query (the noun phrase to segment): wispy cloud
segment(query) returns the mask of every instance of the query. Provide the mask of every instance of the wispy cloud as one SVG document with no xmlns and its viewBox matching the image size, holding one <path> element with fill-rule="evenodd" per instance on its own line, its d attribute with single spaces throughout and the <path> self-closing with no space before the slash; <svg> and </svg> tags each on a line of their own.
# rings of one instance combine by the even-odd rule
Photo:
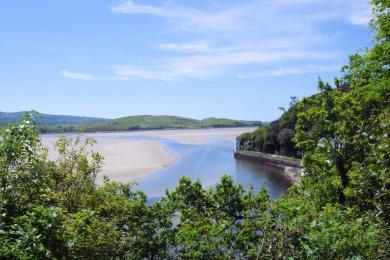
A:
<svg viewBox="0 0 390 260">
<path fill-rule="evenodd" d="M 275 51 L 271 52 L 251 51 L 246 51 L 242 50 L 233 52 L 222 52 L 184 56 L 171 57 L 160 61 L 160 65 L 151 69 L 123 65 L 114 67 L 114 72 L 116 77 L 123 80 L 146 79 L 156 79 L 166 81 L 177 81 L 189 78 L 198 79 L 205 79 L 212 75 L 218 75 L 230 67 L 241 65 L 256 64 L 265 64 L 278 61 L 289 61 L 293 60 L 316 61 L 321 60 L 325 61 L 333 59 L 337 53 L 332 53 L 309 51 Z"/>
<path fill-rule="evenodd" d="M 368 25 L 372 18 L 372 12 L 371 8 L 368 8 L 367 4 L 362 2 L 353 6 L 351 11 L 349 15 L 348 16 L 348 21 L 352 24 L 362 26 L 368 26 Z"/>
<path fill-rule="evenodd" d="M 205 52 L 210 50 L 210 48 L 207 44 L 197 43 L 186 43 L 182 44 L 174 43 L 166 43 L 162 44 L 159 44 L 158 47 L 159 49 L 168 51 L 179 52 Z"/>
<path fill-rule="evenodd" d="M 132 1 L 127 1 L 111 8 L 111 11 L 115 13 L 132 14 L 144 14 L 153 15 L 168 19 L 174 23 L 180 28 L 184 30 L 195 30 L 199 31 L 208 30 L 223 30 L 237 28 L 241 25 L 240 20 L 241 16 L 247 8 L 236 7 L 228 10 L 225 10 L 210 12 L 188 7 L 172 5 L 173 6 L 156 6 L 136 4 Z"/>
<path fill-rule="evenodd" d="M 331 30 L 323 31 L 324 23 L 337 21 L 360 26 L 366 25 L 370 17 L 371 8 L 365 0 L 350 0 L 346 1 L 332 0 L 279 0 L 259 1 L 249 0 L 235 5 L 212 5 L 198 8 L 174 4 L 174 1 L 167 1 L 162 5 L 140 4 L 133 1 L 126 1 L 111 7 L 111 11 L 116 14 L 147 15 L 159 17 L 166 21 L 166 25 L 171 29 L 171 33 L 179 32 L 181 36 L 185 35 L 186 42 L 171 42 L 157 44 L 158 49 L 164 52 L 163 57 L 147 60 L 140 67 L 133 64 L 118 66 L 114 68 L 115 76 L 120 79 L 154 79 L 168 81 L 173 81 L 191 78 L 202 79 L 217 75 L 230 74 L 238 75 L 242 78 L 249 77 L 279 76 L 286 75 L 328 71 L 331 68 L 327 64 L 338 61 L 343 50 L 339 50 L 335 43 L 339 33 Z M 275 68 L 282 68 L 273 70 L 260 70 L 252 74 L 239 73 L 239 69 L 248 65 Z M 291 62 L 296 63 L 296 66 L 286 68 L 285 64 Z M 231 72 L 234 66 L 236 73 Z"/>
<path fill-rule="evenodd" d="M 339 64 L 337 65 L 328 65 L 324 66 L 312 65 L 308 65 L 299 67 L 289 67 L 281 68 L 270 70 L 265 70 L 261 71 L 251 74 L 239 74 L 238 77 L 242 79 L 258 78 L 265 77 L 278 77 L 292 75 L 304 74 L 311 73 L 330 72 L 335 71 L 339 71 L 341 66 Z"/>
<path fill-rule="evenodd" d="M 137 4 L 133 1 L 126 1 L 110 8 L 113 13 L 132 14 L 144 14 L 158 16 L 166 19 L 175 24 L 178 29 L 194 31 L 205 31 L 222 30 L 226 31 L 239 30 L 253 30 L 255 27 L 258 30 L 294 30 L 296 26 L 309 28 L 308 21 L 314 22 L 320 20 L 344 19 L 353 24 L 359 25 L 363 25 L 363 21 L 368 21 L 371 10 L 367 0 L 351 0 L 347 1 L 331 0 L 270 0 L 268 1 L 254 1 L 223 8 L 219 8 L 204 10 L 171 4 L 159 6 Z M 267 28 L 263 25 L 269 25 Z"/>
<path fill-rule="evenodd" d="M 125 1 L 118 5 L 113 7 L 111 7 L 112 12 L 123 13 L 131 13 L 135 14 L 139 13 L 144 14 L 151 14 L 156 15 L 167 16 L 165 13 L 162 8 L 144 5 L 140 5 L 136 4 L 131 1 Z"/>
<path fill-rule="evenodd" d="M 115 76 L 115 79 L 124 80 L 148 79 L 156 79 L 166 81 L 171 81 L 171 75 L 165 72 L 147 70 L 130 66 L 124 66 L 126 65 L 122 66 L 116 66 L 113 68 Z"/>
<path fill-rule="evenodd" d="M 90 74 L 85 73 L 73 72 L 66 70 L 61 70 L 60 72 L 63 77 L 72 79 L 85 80 L 93 80 L 94 78 L 94 76 Z"/>
</svg>

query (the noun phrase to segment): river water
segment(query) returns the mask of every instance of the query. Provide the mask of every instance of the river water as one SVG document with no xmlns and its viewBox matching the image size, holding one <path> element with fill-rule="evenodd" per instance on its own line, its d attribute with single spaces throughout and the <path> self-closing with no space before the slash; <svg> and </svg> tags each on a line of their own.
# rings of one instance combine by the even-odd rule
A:
<svg viewBox="0 0 390 260">
<path fill-rule="evenodd" d="M 166 189 L 171 190 L 176 187 L 181 176 L 188 176 L 194 180 L 199 179 L 204 188 L 209 188 L 216 184 L 223 175 L 230 175 L 235 182 L 242 184 L 244 188 L 248 189 L 253 188 L 254 192 L 258 191 L 260 187 L 265 186 L 269 194 L 272 199 L 276 198 L 287 191 L 291 184 L 280 172 L 280 169 L 240 159 L 235 159 L 233 155 L 234 141 L 230 139 L 222 138 L 209 138 L 205 144 L 184 144 L 172 139 L 168 139 L 151 136 L 140 136 L 121 134 L 120 135 L 102 134 L 97 135 L 91 134 L 87 136 L 94 137 L 97 141 L 128 140 L 149 140 L 158 141 L 168 150 L 175 155 L 177 159 L 167 167 L 147 177 L 138 180 L 138 185 L 134 188 L 142 190 L 148 195 L 149 202 L 156 200 L 165 194 Z"/>
<path fill-rule="evenodd" d="M 261 186 L 265 186 L 271 198 L 276 198 L 286 192 L 291 183 L 280 174 L 280 169 L 244 160 L 234 159 L 233 152 L 234 142 L 226 139 L 211 139 L 207 143 L 199 145 L 182 144 L 172 140 L 159 140 L 165 147 L 176 155 L 178 159 L 172 164 L 166 168 L 158 172 L 139 181 L 139 189 L 144 190 L 150 199 L 157 198 L 164 194 L 166 189 L 173 189 L 178 183 L 181 176 L 187 176 L 193 179 L 199 179 L 205 188 L 211 187 L 216 184 L 222 175 L 231 175 L 234 181 L 241 184 L 248 189 L 252 187 L 256 193 Z"/>
</svg>

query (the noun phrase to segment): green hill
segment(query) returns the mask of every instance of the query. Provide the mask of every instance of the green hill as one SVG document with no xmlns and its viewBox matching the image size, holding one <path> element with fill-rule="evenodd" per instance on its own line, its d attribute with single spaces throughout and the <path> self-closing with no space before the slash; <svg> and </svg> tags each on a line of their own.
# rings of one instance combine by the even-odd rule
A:
<svg viewBox="0 0 390 260">
<path fill-rule="evenodd" d="M 233 127 L 235 126 L 239 127 L 250 126 L 258 126 L 262 125 L 262 122 L 258 121 L 252 121 L 236 120 L 224 118 L 217 118 L 211 117 L 201 120 L 200 123 L 201 127 Z"/>
<path fill-rule="evenodd" d="M 178 128 L 195 128 L 199 126 L 199 121 L 194 119 L 172 116 L 162 116 L 142 115 L 137 116 L 129 116 L 111 120 L 107 122 L 103 122 L 89 125 L 85 126 L 85 131 L 118 131 L 129 130 L 152 129 Z"/>
<path fill-rule="evenodd" d="M 156 129 L 178 129 L 201 128 L 234 127 L 262 126 L 262 122 L 258 121 L 251 121 L 237 120 L 222 118 L 213 118 L 213 117 L 201 120 L 175 116 L 161 115 L 162 116 L 144 115 L 131 116 L 114 119 L 109 119 L 88 117 L 68 116 L 56 115 L 40 114 L 35 116 L 41 133 L 84 132 L 109 131 L 149 130 Z M 17 122 L 25 112 L 7 113 L 0 112 L 0 127 Z"/>
<path fill-rule="evenodd" d="M 89 131 L 112 131 L 135 130 L 160 129 L 169 129 L 176 128 L 180 129 L 191 128 L 224 127 L 256 126 L 262 125 L 260 121 L 247 121 L 227 119 L 211 118 L 200 120 L 188 118 L 173 116 L 161 115 L 163 116 L 141 115 L 139 116 L 132 116 L 115 119 L 107 122 L 103 122 L 89 125 L 85 126 L 84 130 Z"/>
<path fill-rule="evenodd" d="M 58 125 L 81 124 L 89 124 L 106 121 L 111 120 L 104 118 L 89 117 L 79 116 L 58 115 L 42 114 L 36 114 L 32 112 L 36 121 L 40 125 Z M 0 112 L 0 125 L 5 125 L 18 122 L 23 115 L 26 111 L 19 112 L 13 112 L 9 113 L 5 112 Z"/>
</svg>

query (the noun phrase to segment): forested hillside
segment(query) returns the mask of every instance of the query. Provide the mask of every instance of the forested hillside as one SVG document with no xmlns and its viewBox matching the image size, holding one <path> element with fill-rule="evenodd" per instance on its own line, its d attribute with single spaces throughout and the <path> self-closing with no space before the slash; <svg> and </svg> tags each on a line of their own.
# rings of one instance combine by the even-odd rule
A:
<svg viewBox="0 0 390 260">
<path fill-rule="evenodd" d="M 173 129 L 206 128 L 229 127 L 236 127 L 259 126 L 263 123 L 259 121 L 236 120 L 221 118 L 209 118 L 201 120 L 174 116 L 161 116 L 143 115 L 124 117 L 116 119 L 109 119 L 88 117 L 68 116 L 42 114 L 32 111 L 31 113 L 38 126 L 38 131 L 42 133 L 56 133 L 79 132 L 113 131 L 149 130 L 156 129 Z M 8 124 L 18 122 L 25 112 L 5 113 L 0 111 L 0 128 L 4 128 Z"/>
<path fill-rule="evenodd" d="M 142 115 L 140 116 L 132 116 L 115 119 L 110 121 L 82 126 L 81 129 L 88 132 L 95 131 L 113 131 L 136 130 L 159 129 L 180 128 L 178 129 L 195 128 L 220 127 L 233 127 L 256 126 L 263 124 L 258 121 L 242 121 L 229 119 L 211 118 L 200 120 L 174 116 L 160 116 Z"/>
<path fill-rule="evenodd" d="M 301 158 L 302 154 L 295 146 L 293 139 L 295 131 L 295 125 L 298 118 L 297 99 L 293 96 L 290 104 L 290 108 L 282 114 L 282 115 L 279 119 L 268 124 L 260 127 L 252 133 L 244 133 L 239 136 L 240 149 L 246 151 L 251 151 L 282 155 L 287 156 Z"/>
<path fill-rule="evenodd" d="M 85 117 L 78 116 L 56 115 L 52 115 L 40 113 L 41 114 L 35 114 L 35 120 L 37 124 L 42 125 L 46 125 L 50 126 L 57 125 L 83 124 L 88 124 L 106 121 L 110 120 L 105 118 Z M 12 113 L 0 112 L 0 125 L 5 125 L 18 122 L 21 119 L 25 112 L 14 112 Z"/>
<path fill-rule="evenodd" d="M 199 182 L 183 177 L 176 187 L 152 205 L 146 204 L 146 195 L 129 184 L 106 181 L 104 185 L 96 187 L 95 178 L 103 162 L 100 155 L 88 152 L 93 140 L 80 141 L 61 138 L 55 144 L 60 156 L 56 161 L 49 161 L 45 150 L 41 145 L 36 125 L 28 115 L 18 123 L 9 126 L 2 134 L 0 150 L 0 256 L 4 259 L 75 259 L 288 259 L 390 259 L 390 63 L 390 2 L 386 0 L 372 0 L 375 7 L 372 25 L 376 35 L 372 48 L 350 56 L 349 64 L 343 67 L 343 75 L 331 85 L 322 81 L 318 83 L 319 94 L 302 100 L 293 106 L 296 111 L 293 142 L 298 150 L 303 152 L 304 175 L 300 184 L 294 185 L 285 196 L 271 201 L 264 189 L 255 194 L 234 183 L 230 177 L 223 177 L 218 185 L 207 191 Z"/>
</svg>

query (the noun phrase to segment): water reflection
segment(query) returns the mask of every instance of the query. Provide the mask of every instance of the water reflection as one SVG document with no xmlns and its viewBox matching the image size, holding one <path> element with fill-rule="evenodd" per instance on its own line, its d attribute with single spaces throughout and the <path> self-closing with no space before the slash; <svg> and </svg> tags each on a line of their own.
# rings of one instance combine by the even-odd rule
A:
<svg viewBox="0 0 390 260">
<path fill-rule="evenodd" d="M 234 181 L 241 184 L 248 189 L 252 186 L 256 193 L 261 186 L 265 186 L 271 198 L 277 198 L 287 190 L 291 183 L 280 174 L 281 169 L 244 160 L 235 159 L 232 152 L 233 142 L 229 140 L 219 139 L 214 139 L 207 143 L 200 145 L 193 145 L 183 144 L 170 140 L 161 140 L 161 143 L 169 150 L 177 155 L 178 159 L 170 166 L 150 176 L 140 180 L 138 188 L 145 191 L 148 195 L 153 200 L 163 195 L 166 189 L 172 189 L 176 187 L 181 176 L 187 176 L 193 179 L 199 179 L 205 188 L 211 187 L 217 183 L 222 175 L 231 175 Z"/>
<path fill-rule="evenodd" d="M 128 140 L 148 140 L 159 141 L 167 149 L 176 155 L 176 161 L 166 168 L 154 174 L 142 179 L 138 180 L 139 184 L 135 189 L 140 189 L 146 192 L 151 201 L 156 200 L 164 194 L 166 189 L 171 190 L 176 187 L 181 176 L 187 176 L 193 179 L 199 179 L 205 188 L 211 187 L 217 183 L 222 175 L 231 175 L 234 181 L 241 184 L 248 189 L 252 186 L 256 193 L 260 187 L 265 186 L 271 198 L 276 198 L 287 191 L 288 187 L 292 184 L 280 173 L 282 169 L 275 167 L 238 159 L 234 158 L 232 150 L 234 146 L 234 141 L 220 138 L 209 139 L 207 143 L 199 145 L 183 144 L 171 139 L 167 139 L 150 136 L 140 136 L 130 135 L 126 133 L 104 134 L 96 135 L 92 134 L 83 134 L 82 137 L 94 137 L 97 141 Z M 128 180 L 131 181 L 131 175 Z M 122 178 L 121 181 L 127 181 Z"/>
</svg>

